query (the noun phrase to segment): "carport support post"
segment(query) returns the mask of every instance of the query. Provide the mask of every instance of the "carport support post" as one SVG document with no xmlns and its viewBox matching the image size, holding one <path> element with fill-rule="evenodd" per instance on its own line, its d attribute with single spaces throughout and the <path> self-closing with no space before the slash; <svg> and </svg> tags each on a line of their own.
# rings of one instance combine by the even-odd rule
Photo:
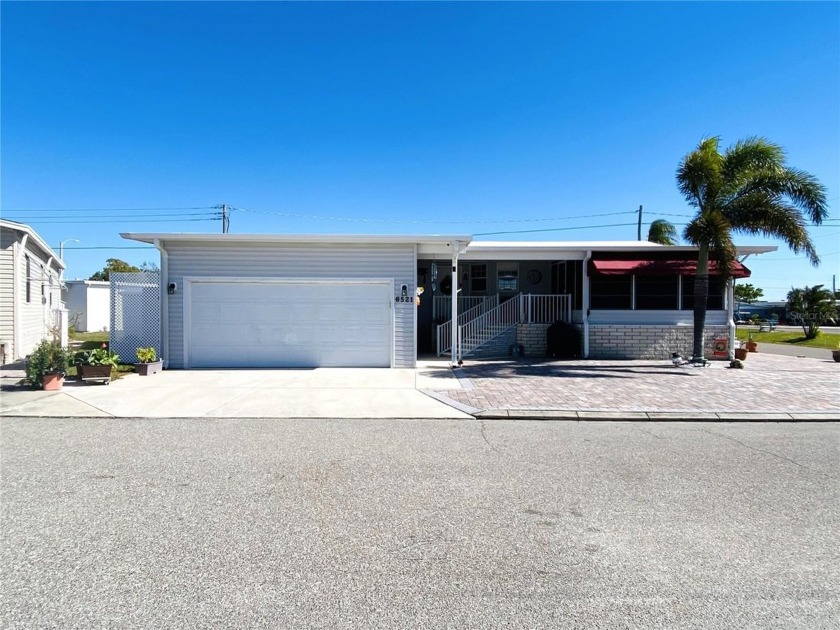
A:
<svg viewBox="0 0 840 630">
<path fill-rule="evenodd" d="M 452 278 L 451 301 L 451 367 L 457 367 L 460 353 L 460 346 L 458 320 L 458 256 L 460 248 L 460 241 L 455 240 L 452 245 Z"/>
<path fill-rule="evenodd" d="M 729 278 L 727 281 L 726 297 L 727 301 L 727 318 L 729 342 L 728 345 L 728 358 L 731 362 L 735 357 L 734 352 L 736 340 L 736 326 L 734 320 L 734 278 Z"/>
</svg>

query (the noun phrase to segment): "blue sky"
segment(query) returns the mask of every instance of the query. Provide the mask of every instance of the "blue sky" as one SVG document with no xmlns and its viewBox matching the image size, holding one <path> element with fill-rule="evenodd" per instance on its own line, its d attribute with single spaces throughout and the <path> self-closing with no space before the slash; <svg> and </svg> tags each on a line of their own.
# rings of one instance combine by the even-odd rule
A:
<svg viewBox="0 0 840 630">
<path fill-rule="evenodd" d="M 705 136 L 720 135 L 724 145 L 757 134 L 785 146 L 791 164 L 815 174 L 827 186 L 831 220 L 811 232 L 824 263 L 816 269 L 781 245 L 778 253 L 750 259 L 754 282 L 771 299 L 782 299 L 791 286 L 827 284 L 840 272 L 840 3 L 30 3 L 2 2 L 2 217 L 29 223 L 53 246 L 66 239 L 67 278 L 87 277 L 113 256 L 137 264 L 158 259 L 154 250 L 134 249 L 118 232 L 220 232 L 213 206 L 232 205 L 231 233 L 490 233 L 524 230 L 557 230 L 476 237 L 500 240 L 635 240 L 635 210 L 643 204 L 645 225 L 656 217 L 684 224 L 692 212 L 675 188 L 674 173 L 680 159 Z M 776 244 L 768 240 L 738 237 L 737 243 Z"/>
</svg>

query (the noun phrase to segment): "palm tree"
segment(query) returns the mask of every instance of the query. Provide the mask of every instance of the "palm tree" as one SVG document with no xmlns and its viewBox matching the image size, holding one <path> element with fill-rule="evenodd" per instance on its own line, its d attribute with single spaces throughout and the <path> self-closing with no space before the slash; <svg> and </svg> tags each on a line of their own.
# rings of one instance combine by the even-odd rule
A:
<svg viewBox="0 0 840 630">
<path fill-rule="evenodd" d="M 820 262 L 807 231 L 806 220 L 819 225 L 827 215 L 826 189 L 813 175 L 786 165 L 784 152 L 781 147 L 762 138 L 754 137 L 739 141 L 720 154 L 718 136 L 702 140 L 696 149 L 684 157 L 679 165 L 676 176 L 678 189 L 698 212 L 685 229 L 684 238 L 699 249 L 694 292 L 693 360 L 702 362 L 709 281 L 709 261 L 715 261 L 724 279 L 730 275 L 736 254 L 732 238 L 732 231 L 779 238 L 785 242 L 794 253 L 805 253 L 815 266 Z"/>
<path fill-rule="evenodd" d="M 676 228 L 669 222 L 663 219 L 657 219 L 650 224 L 647 240 L 650 242 L 668 246 L 673 246 L 678 244 Z"/>
<path fill-rule="evenodd" d="M 817 337 L 820 326 L 825 321 L 832 320 L 837 314 L 834 293 L 820 284 L 813 287 L 793 288 L 787 295 L 787 308 L 793 321 L 802 326 L 806 339 L 813 339 Z"/>
</svg>

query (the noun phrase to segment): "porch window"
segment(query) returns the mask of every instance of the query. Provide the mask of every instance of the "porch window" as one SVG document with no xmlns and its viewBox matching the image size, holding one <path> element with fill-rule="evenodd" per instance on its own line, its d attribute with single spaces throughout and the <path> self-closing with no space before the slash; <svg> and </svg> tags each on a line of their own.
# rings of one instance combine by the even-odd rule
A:
<svg viewBox="0 0 840 630">
<path fill-rule="evenodd" d="M 724 299 L 723 297 L 725 285 L 719 277 L 709 277 L 709 289 L 707 306 L 707 310 L 724 310 Z M 682 276 L 682 310 L 693 310 L 694 306 L 694 298 L 695 276 Z"/>
<path fill-rule="evenodd" d="M 647 276 L 641 275 L 636 277 L 635 283 L 636 294 L 635 309 L 640 310 L 677 310 L 679 306 L 679 276 Z"/>
<path fill-rule="evenodd" d="M 500 265 L 497 274 L 497 288 L 499 293 L 515 293 L 519 291 L 518 266 L 514 268 L 510 267 L 505 268 Z"/>
<path fill-rule="evenodd" d="M 620 276 L 592 276 L 591 281 L 591 296 L 590 300 L 592 309 L 627 310 L 632 309 L 632 276 L 628 275 Z"/>
<path fill-rule="evenodd" d="M 486 264 L 474 264 L 470 266 L 470 291 L 472 294 L 479 293 L 487 293 L 487 268 Z"/>
</svg>

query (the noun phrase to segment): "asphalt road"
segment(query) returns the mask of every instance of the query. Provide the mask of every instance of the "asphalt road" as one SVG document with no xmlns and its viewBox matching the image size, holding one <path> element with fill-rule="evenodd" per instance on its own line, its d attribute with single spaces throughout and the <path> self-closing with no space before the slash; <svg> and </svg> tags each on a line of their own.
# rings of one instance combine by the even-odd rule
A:
<svg viewBox="0 0 840 630">
<path fill-rule="evenodd" d="M 4 419 L 0 423 L 2 489 L 2 591 L 0 625 L 4 628 L 764 628 L 837 628 L 840 617 L 840 483 L 840 424 L 594 423 L 502 421 Z"/>
</svg>

